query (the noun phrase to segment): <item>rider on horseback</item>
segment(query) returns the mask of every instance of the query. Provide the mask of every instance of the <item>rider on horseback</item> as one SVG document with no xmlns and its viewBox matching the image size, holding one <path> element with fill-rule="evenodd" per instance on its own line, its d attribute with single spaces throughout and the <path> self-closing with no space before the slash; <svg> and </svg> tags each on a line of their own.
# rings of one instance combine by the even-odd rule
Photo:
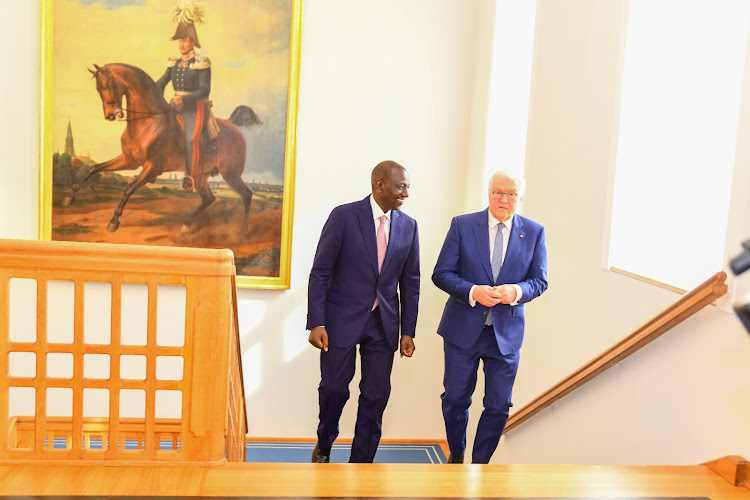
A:
<svg viewBox="0 0 750 500">
<path fill-rule="evenodd" d="M 201 48 L 194 23 L 202 22 L 202 10 L 193 6 L 185 7 L 183 3 L 182 8 L 178 8 L 175 19 L 178 23 L 177 29 L 171 40 L 177 40 L 180 53 L 180 57 L 170 57 L 166 71 L 156 83 L 163 92 L 171 80 L 175 94 L 169 103 L 183 116 L 186 145 L 186 174 L 182 181 L 183 189 L 191 191 L 194 183 L 191 174 L 195 174 L 200 164 L 200 137 L 210 110 L 207 100 L 209 96 L 211 83 L 211 64 L 208 57 L 196 55 L 194 48 Z"/>
</svg>

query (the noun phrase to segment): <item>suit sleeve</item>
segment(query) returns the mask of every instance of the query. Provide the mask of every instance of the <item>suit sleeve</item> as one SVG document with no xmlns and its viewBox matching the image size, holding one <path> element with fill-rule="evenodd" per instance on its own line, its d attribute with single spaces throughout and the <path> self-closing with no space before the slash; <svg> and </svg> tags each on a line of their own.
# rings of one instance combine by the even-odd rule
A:
<svg viewBox="0 0 750 500">
<path fill-rule="evenodd" d="M 335 208 L 323 227 L 310 274 L 308 286 L 308 306 L 307 329 L 325 325 L 325 307 L 328 284 L 333 273 L 343 240 L 343 224 L 339 222 L 339 213 Z"/>
<path fill-rule="evenodd" d="M 523 293 L 519 303 L 526 303 L 541 295 L 548 288 L 547 273 L 547 257 L 544 228 L 541 228 L 540 232 L 534 247 L 534 251 L 527 275 L 525 280 L 517 284 L 522 288 Z"/>
<path fill-rule="evenodd" d="M 415 336 L 420 288 L 420 269 L 419 246 L 418 228 L 415 221 L 412 244 L 399 280 L 401 311 L 401 335 Z"/>
<path fill-rule="evenodd" d="M 435 267 L 432 276 L 433 283 L 439 288 L 452 296 L 461 303 L 468 304 L 469 293 L 474 283 L 462 278 L 459 273 L 460 269 L 461 253 L 461 234 L 458 227 L 457 219 L 453 218 Z"/>
</svg>

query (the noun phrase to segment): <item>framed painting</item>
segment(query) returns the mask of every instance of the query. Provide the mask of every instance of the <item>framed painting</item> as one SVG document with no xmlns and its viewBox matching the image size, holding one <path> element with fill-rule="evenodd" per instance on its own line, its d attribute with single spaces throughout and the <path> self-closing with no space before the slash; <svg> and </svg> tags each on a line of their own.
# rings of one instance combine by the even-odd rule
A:
<svg viewBox="0 0 750 500">
<path fill-rule="evenodd" d="M 295 168 L 295 140 L 299 74 L 302 0 L 42 0 L 42 111 L 40 201 L 40 239 L 231 249 L 234 253 L 238 286 L 249 288 L 289 288 Z"/>
</svg>

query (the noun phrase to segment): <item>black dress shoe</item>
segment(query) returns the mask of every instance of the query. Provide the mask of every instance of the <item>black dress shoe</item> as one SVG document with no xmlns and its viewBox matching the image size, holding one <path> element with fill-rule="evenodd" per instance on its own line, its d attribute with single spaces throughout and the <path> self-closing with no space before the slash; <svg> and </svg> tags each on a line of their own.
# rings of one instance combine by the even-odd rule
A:
<svg viewBox="0 0 750 500">
<path fill-rule="evenodd" d="M 457 455 L 449 454 L 448 458 L 447 463 L 452 464 L 460 464 L 464 463 L 464 454 L 462 453 Z"/>
<path fill-rule="evenodd" d="M 311 463 L 330 463 L 330 451 L 324 451 L 320 449 L 317 443 L 312 453 Z"/>
</svg>

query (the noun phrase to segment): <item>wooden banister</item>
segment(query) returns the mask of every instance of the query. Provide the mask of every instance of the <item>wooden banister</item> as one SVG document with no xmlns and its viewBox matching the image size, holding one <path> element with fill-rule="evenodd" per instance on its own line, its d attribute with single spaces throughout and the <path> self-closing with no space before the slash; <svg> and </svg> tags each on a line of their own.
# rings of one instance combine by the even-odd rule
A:
<svg viewBox="0 0 750 500">
<path fill-rule="evenodd" d="M 734 486 L 739 487 L 743 487 L 750 490 L 750 463 L 741 456 L 735 455 L 731 455 L 701 464 L 699 464 L 707 467 Z"/>
<path fill-rule="evenodd" d="M 0 437 L 0 459 L 106 460 L 115 461 L 172 461 L 214 463 L 244 460 L 247 425 L 238 328 L 234 262 L 231 250 L 51 241 L 0 240 Z M 98 327 L 111 334 L 99 344 L 85 341 L 86 287 L 88 283 L 107 284 L 110 293 L 100 300 L 107 302 L 111 313 L 102 315 Z M 61 341 L 52 335 L 59 326 L 49 302 L 48 284 L 62 280 L 72 284 L 73 336 L 69 341 Z M 138 302 L 146 311 L 144 343 L 124 341 L 131 333 L 123 320 L 124 289 L 134 284 L 147 292 Z M 36 306 L 12 311 L 33 326 L 28 336 L 11 336 L 11 282 L 17 278 L 33 284 Z M 144 404 L 143 416 L 133 420 L 121 411 L 120 393 L 135 390 L 142 394 Z M 164 284 L 184 289 L 184 305 L 178 300 L 171 312 L 159 311 L 159 288 Z M 60 418 L 46 407 L 48 394 L 61 389 L 70 396 L 72 411 Z M 172 320 L 176 314 L 185 327 L 174 327 L 182 343 L 160 342 L 158 317 Z M 101 411 L 108 416 L 94 419 L 84 413 L 84 392 L 104 394 Z M 83 373 L 87 355 L 106 360 L 109 375 L 91 379 Z M 50 356 L 62 356 L 72 361 L 71 373 L 67 377 L 47 374 Z M 124 356 L 142 359 L 145 366 L 141 375 L 121 371 Z M 11 392 L 25 394 L 17 400 L 31 401 L 32 412 L 25 406 L 22 413 L 11 413 Z M 180 368 L 162 378 L 157 373 L 160 359 L 176 363 Z M 156 408 L 161 395 L 162 406 L 181 417 L 166 420 Z M 56 447 L 54 441 L 64 440 L 64 448 Z M 21 369 L 25 359 L 32 369 Z M 15 375 L 9 368 L 14 359 Z"/>
<path fill-rule="evenodd" d="M 727 293 L 726 273 L 718 272 L 699 286 L 684 295 L 670 306 L 640 327 L 631 334 L 589 362 L 512 414 L 509 418 L 504 432 L 508 432 L 563 397 L 640 349 L 701 309 Z"/>
</svg>

